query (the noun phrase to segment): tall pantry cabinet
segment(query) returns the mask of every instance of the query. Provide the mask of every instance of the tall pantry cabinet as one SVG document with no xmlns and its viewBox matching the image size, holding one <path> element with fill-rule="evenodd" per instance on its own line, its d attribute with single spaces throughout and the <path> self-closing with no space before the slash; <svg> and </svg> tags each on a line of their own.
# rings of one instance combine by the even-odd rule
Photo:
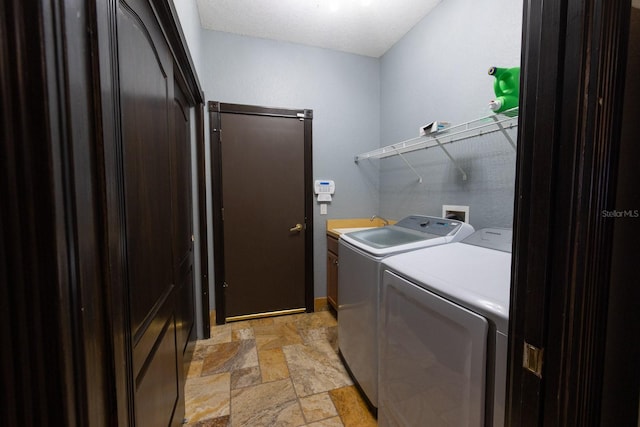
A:
<svg viewBox="0 0 640 427">
<path fill-rule="evenodd" d="M 183 424 L 185 371 L 195 341 L 194 242 L 192 200 L 191 140 L 203 144 L 203 95 L 171 0 L 67 0 L 63 2 L 7 0 L 0 6 L 0 201 L 0 326 L 2 345 L 0 349 L 0 393 L 6 410 L 0 411 L 0 425 L 131 426 L 177 426 Z"/>
<path fill-rule="evenodd" d="M 116 371 L 121 416 L 138 426 L 179 425 L 183 423 L 185 366 L 189 358 L 188 344 L 195 339 L 194 317 L 193 236 L 191 198 L 191 125 L 190 106 L 203 101 L 193 70 L 188 55 L 178 56 L 175 51 L 185 51 L 180 39 L 172 38 L 173 34 L 179 34 L 174 21 L 163 19 L 173 9 L 165 1 L 121 0 L 106 14 L 112 20 L 98 32 L 99 41 L 111 47 L 106 55 L 101 51 L 101 77 L 111 89 L 111 99 L 103 99 L 103 114 L 112 114 L 114 128 L 105 130 L 114 136 L 105 138 L 108 228 L 118 232 L 110 233 L 109 252 L 114 274 L 110 277 L 115 306 L 122 304 L 122 312 L 113 311 L 124 334 L 115 341 L 115 359 L 121 358 L 122 372 Z"/>
</svg>

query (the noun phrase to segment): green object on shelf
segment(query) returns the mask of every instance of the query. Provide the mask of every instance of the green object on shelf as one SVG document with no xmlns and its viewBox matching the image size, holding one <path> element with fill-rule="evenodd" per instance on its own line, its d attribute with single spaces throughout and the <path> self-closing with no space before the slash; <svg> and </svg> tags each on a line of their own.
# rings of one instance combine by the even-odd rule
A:
<svg viewBox="0 0 640 427">
<path fill-rule="evenodd" d="M 489 103 L 489 108 L 496 113 L 500 113 L 518 106 L 519 102 L 520 67 L 505 68 L 491 67 L 487 73 L 495 77 L 494 86 L 494 90 L 496 98 Z"/>
</svg>

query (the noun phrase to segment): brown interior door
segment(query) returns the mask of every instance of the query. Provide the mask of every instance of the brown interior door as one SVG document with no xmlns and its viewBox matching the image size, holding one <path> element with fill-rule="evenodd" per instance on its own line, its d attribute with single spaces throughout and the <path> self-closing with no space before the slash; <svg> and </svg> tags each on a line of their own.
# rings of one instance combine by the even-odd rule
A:
<svg viewBox="0 0 640 427">
<path fill-rule="evenodd" d="M 224 298 L 227 321 L 237 317 L 305 308 L 305 239 L 312 239 L 305 228 L 305 166 L 304 121 L 296 117 L 222 113 L 219 118 L 222 131 L 221 143 L 223 228 L 224 244 Z"/>
</svg>

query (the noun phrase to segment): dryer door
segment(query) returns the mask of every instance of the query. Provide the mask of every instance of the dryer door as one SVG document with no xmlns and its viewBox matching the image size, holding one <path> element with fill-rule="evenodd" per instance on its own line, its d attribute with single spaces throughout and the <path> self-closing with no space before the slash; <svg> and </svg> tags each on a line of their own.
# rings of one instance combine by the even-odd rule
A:
<svg viewBox="0 0 640 427">
<path fill-rule="evenodd" d="M 483 426 L 485 419 L 485 393 L 487 340 L 489 325 L 485 318 L 434 294 L 386 270 L 383 275 L 383 298 L 381 308 L 379 412 L 379 426 L 436 426 L 445 425 L 468 426 Z"/>
</svg>

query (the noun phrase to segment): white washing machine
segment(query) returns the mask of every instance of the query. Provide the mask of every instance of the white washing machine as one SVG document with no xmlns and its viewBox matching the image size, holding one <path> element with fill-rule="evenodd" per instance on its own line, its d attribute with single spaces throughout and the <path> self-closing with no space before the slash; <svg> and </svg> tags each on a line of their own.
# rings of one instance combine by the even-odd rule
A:
<svg viewBox="0 0 640 427">
<path fill-rule="evenodd" d="M 504 229 L 481 229 L 462 242 L 416 251 L 387 258 L 383 263 L 382 296 L 380 318 L 380 392 L 378 420 L 380 426 L 479 426 L 503 426 L 506 385 L 508 316 L 510 292 L 511 248 L 512 231 Z"/>
<path fill-rule="evenodd" d="M 372 407 L 378 408 L 378 314 L 379 310 L 381 262 L 385 257 L 399 253 L 461 240 L 473 233 L 473 227 L 463 222 L 435 217 L 413 215 L 403 219 L 394 225 L 342 234 L 339 242 L 338 321 L 338 342 L 341 357 L 352 377 Z"/>
</svg>

